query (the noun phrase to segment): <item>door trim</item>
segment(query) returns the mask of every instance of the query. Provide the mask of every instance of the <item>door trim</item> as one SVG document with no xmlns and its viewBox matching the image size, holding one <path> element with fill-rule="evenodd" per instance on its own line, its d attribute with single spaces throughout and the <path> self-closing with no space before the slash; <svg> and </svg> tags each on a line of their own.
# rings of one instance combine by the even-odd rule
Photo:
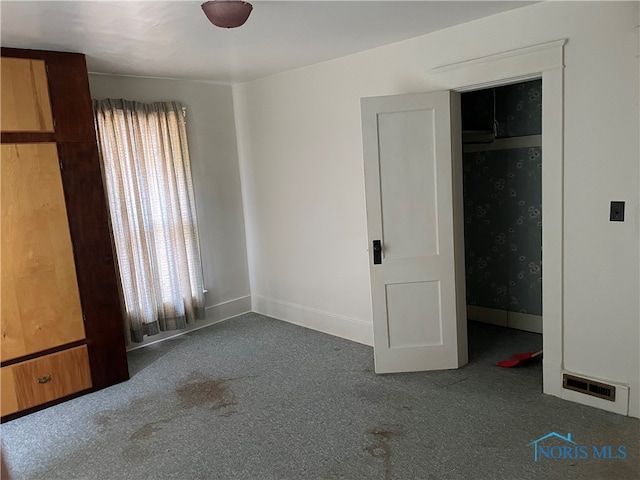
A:
<svg viewBox="0 0 640 480">
<path fill-rule="evenodd" d="M 431 75 L 442 87 L 460 92 L 507 84 L 542 77 L 542 187 L 543 221 L 542 243 L 543 249 L 543 346 L 544 350 L 543 369 L 543 392 L 562 398 L 563 338 L 563 258 L 564 241 L 563 236 L 564 114 L 564 48 L 567 38 L 554 41 L 520 48 L 440 66 L 430 69 Z"/>
</svg>

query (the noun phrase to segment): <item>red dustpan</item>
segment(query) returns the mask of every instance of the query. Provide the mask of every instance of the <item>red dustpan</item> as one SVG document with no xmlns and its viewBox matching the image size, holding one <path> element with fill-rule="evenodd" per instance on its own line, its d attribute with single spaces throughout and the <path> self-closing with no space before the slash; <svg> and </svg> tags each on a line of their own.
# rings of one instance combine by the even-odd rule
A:
<svg viewBox="0 0 640 480">
<path fill-rule="evenodd" d="M 509 359 L 498 362 L 496 365 L 501 367 L 510 368 L 518 366 L 543 354 L 543 350 L 535 352 L 522 353 L 516 354 L 509 358 Z"/>
</svg>

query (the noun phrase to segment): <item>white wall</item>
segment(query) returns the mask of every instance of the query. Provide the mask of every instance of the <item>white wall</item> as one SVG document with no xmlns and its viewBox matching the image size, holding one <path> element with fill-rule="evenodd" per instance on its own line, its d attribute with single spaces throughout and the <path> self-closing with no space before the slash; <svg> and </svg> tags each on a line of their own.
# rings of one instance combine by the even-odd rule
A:
<svg viewBox="0 0 640 480">
<path fill-rule="evenodd" d="M 207 322 L 197 322 L 196 326 L 226 318 L 250 310 L 250 296 L 242 200 L 238 163 L 232 92 L 230 86 L 193 81 L 143 78 L 90 74 L 89 78 L 92 97 L 97 99 L 110 98 L 122 98 L 145 102 L 177 100 L 187 108 L 187 132 L 198 217 L 205 285 L 208 290 L 205 300 L 207 309 Z M 149 338 L 152 342 L 167 335 L 162 334 Z"/>
<path fill-rule="evenodd" d="M 565 49 L 564 314 L 564 367 L 572 372 L 630 385 L 630 414 L 640 417 L 640 375 L 639 251 L 638 38 L 633 34 L 639 18 L 638 2 L 545 2 L 436 32 L 429 35 L 235 86 L 234 94 L 245 207 L 253 302 L 255 310 L 366 343 L 371 343 L 371 321 L 359 98 L 427 91 L 441 88 L 429 74 L 429 68 L 568 37 Z M 610 200 L 626 200 L 627 215 L 624 223 L 608 222 Z"/>
</svg>

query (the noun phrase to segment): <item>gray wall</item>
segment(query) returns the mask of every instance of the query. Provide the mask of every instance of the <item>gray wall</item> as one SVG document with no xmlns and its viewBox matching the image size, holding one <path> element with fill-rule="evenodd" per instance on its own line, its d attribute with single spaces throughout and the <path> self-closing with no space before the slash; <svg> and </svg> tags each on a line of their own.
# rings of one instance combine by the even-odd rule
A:
<svg viewBox="0 0 640 480">
<path fill-rule="evenodd" d="M 250 295 L 244 222 L 231 87 L 204 82 L 130 77 L 90 74 L 89 78 L 92 97 L 96 99 L 111 98 L 121 98 L 145 102 L 177 100 L 187 108 L 187 130 L 199 225 L 205 285 L 208 290 L 205 306 L 210 307 Z"/>
</svg>

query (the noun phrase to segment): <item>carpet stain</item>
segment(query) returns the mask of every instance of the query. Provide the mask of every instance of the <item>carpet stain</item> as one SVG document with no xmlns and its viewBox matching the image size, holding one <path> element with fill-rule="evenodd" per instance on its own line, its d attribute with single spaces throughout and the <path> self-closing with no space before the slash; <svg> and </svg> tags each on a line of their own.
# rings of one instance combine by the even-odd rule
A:
<svg viewBox="0 0 640 480">
<path fill-rule="evenodd" d="M 374 428 L 366 433 L 372 436 L 372 444 L 365 448 L 365 451 L 369 453 L 372 457 L 382 459 L 384 463 L 384 469 L 385 479 L 390 479 L 392 474 L 392 462 L 393 450 L 390 442 L 392 438 L 400 434 L 399 429 L 390 430 L 389 427 L 382 427 L 378 428 Z"/>
<path fill-rule="evenodd" d="M 104 429 L 110 426 L 112 422 L 112 421 L 111 417 L 105 414 L 98 414 L 94 416 L 94 420 L 95 424 L 100 428 L 98 429 Z"/>
<path fill-rule="evenodd" d="M 221 412 L 221 416 L 229 416 L 235 413 L 233 407 L 237 404 L 235 394 L 229 386 L 229 382 L 247 377 L 220 379 L 212 379 L 199 372 L 193 372 L 174 389 L 178 400 L 178 405 L 168 400 L 166 395 L 155 395 L 136 399 L 117 409 L 109 409 L 95 414 L 92 419 L 100 432 L 109 432 L 124 423 L 132 423 L 141 418 L 146 419 L 146 423 L 129 435 L 129 441 L 123 445 L 122 455 L 126 461 L 137 461 L 151 458 L 154 454 L 155 450 L 149 448 L 148 440 L 157 432 L 161 431 L 164 425 L 189 415 L 184 409 L 199 407 Z M 157 411 L 158 404 L 167 406 L 170 411 Z"/>
<path fill-rule="evenodd" d="M 204 407 L 214 411 L 226 409 L 225 416 L 234 413 L 231 408 L 237 405 L 235 394 L 228 384 L 232 380 L 237 379 L 211 379 L 197 372 L 193 372 L 180 387 L 175 390 L 180 400 L 182 408 Z"/>
<path fill-rule="evenodd" d="M 139 418 L 155 420 L 160 417 L 158 421 L 150 421 L 131 435 L 129 440 L 134 441 L 148 438 L 161 428 L 157 425 L 168 423 L 181 416 L 188 415 L 187 412 L 178 413 L 180 409 L 199 407 L 208 408 L 213 411 L 219 411 L 219 415 L 228 417 L 236 413 L 233 407 L 237 406 L 236 395 L 228 384 L 232 381 L 253 377 L 250 376 L 220 379 L 212 379 L 199 372 L 193 372 L 174 389 L 178 399 L 178 410 L 173 411 L 174 406 L 168 403 L 167 395 L 154 395 L 136 399 L 117 409 L 106 409 L 93 415 L 93 420 L 99 432 L 107 432 L 123 423 L 132 423 Z M 157 408 L 158 404 L 166 405 L 170 412 L 160 412 Z"/>
<path fill-rule="evenodd" d="M 121 422 L 123 417 L 135 417 L 146 416 L 151 412 L 152 405 L 156 398 L 152 397 L 151 399 L 142 398 L 134 400 L 119 409 L 108 409 L 94 415 L 93 418 L 94 423 L 98 426 L 98 431 L 104 431 L 108 429 L 113 425 L 116 425 Z"/>
<path fill-rule="evenodd" d="M 157 426 L 157 425 L 170 423 L 173 419 L 166 419 L 152 422 L 146 424 L 142 427 L 135 431 L 130 437 L 130 441 L 143 440 L 150 438 L 153 433 L 162 430 L 162 427 Z"/>
</svg>

